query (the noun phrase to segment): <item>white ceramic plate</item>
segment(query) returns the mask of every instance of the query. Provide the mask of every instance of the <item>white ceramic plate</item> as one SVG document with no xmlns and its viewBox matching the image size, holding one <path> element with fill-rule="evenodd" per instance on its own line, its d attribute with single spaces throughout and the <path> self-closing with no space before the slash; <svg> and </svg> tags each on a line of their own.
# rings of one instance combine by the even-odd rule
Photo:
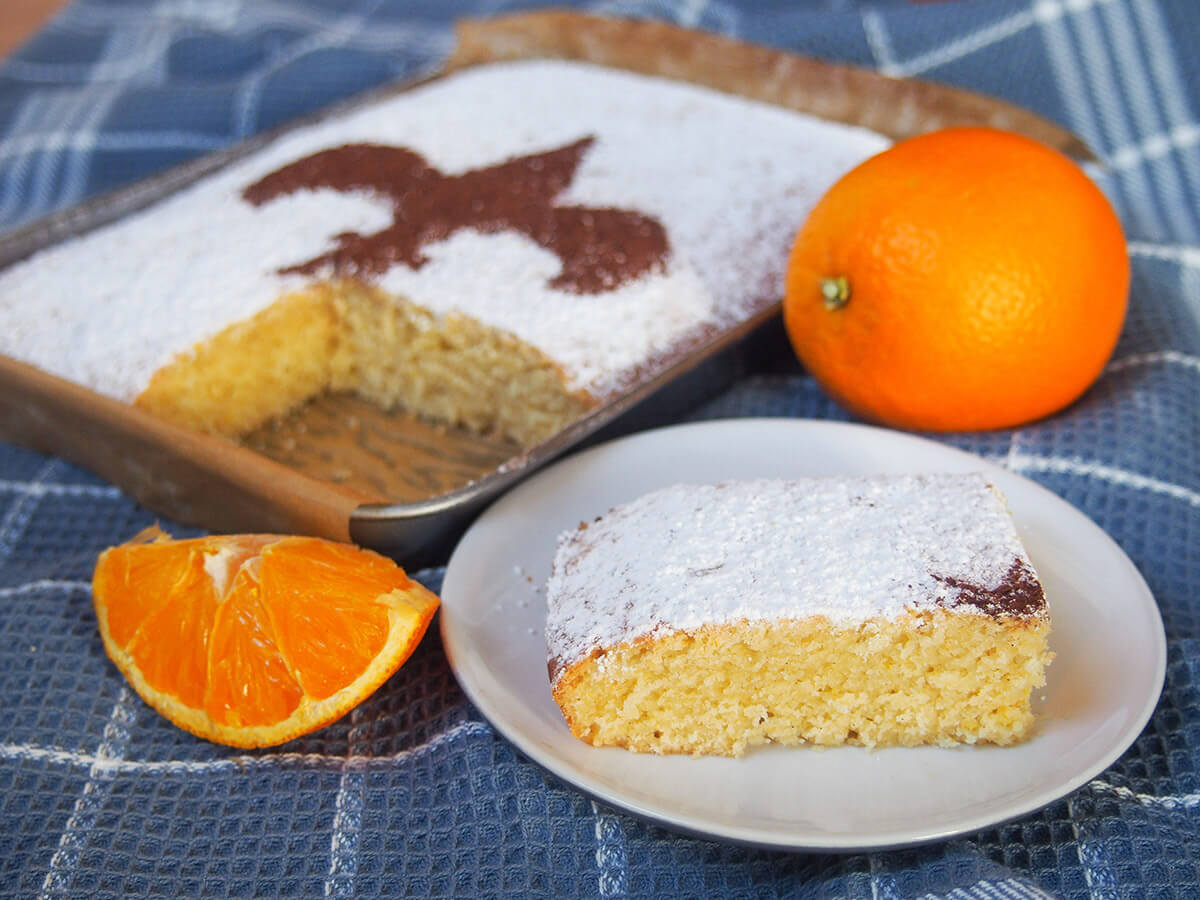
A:
<svg viewBox="0 0 1200 900">
<path fill-rule="evenodd" d="M 1165 636 L 1156 603 L 1142 577 L 1117 545 L 1083 514 L 1046 489 L 973 455 L 910 435 L 863 426 L 800 420 L 742 419 L 665 428 L 616 441 L 570 457 L 526 481 L 495 503 L 468 531 L 451 557 L 444 583 L 441 628 L 451 666 L 468 696 L 497 729 L 535 762 L 603 802 L 679 830 L 773 848 L 840 850 L 897 847 L 971 832 L 1033 811 L 1073 791 L 1109 766 L 1137 737 L 1157 703 L 1165 672 Z M 1048 671 L 1048 686 L 1034 699 L 1040 727 L 1033 738 L 1020 746 L 866 750 L 765 747 L 738 759 L 641 755 L 614 748 L 593 748 L 572 738 L 549 691 L 544 640 L 544 587 L 558 533 L 652 489 L 682 481 L 921 471 L 984 471 L 1004 492 L 1050 602 L 1056 659 Z"/>
</svg>

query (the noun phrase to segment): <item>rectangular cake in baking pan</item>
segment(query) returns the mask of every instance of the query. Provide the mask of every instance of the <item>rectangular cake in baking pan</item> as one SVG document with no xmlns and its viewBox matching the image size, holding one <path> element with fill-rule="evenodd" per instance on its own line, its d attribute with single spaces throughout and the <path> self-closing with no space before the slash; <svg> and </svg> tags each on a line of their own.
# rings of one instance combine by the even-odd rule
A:
<svg viewBox="0 0 1200 900">
<path fill-rule="evenodd" d="M 0 273 L 0 353 L 191 428 L 236 438 L 323 392 L 352 391 L 380 406 L 533 445 L 713 335 L 779 301 L 788 247 L 810 208 L 835 178 L 888 143 L 875 133 L 676 81 L 575 62 L 539 60 L 486 64 L 450 73 L 285 133 L 184 189 L 120 220 L 35 253 Z"/>
</svg>

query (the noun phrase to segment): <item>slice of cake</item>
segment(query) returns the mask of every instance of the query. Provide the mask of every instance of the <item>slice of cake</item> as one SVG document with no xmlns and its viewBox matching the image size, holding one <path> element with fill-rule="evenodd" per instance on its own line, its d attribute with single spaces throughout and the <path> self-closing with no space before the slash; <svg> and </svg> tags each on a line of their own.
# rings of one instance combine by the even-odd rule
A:
<svg viewBox="0 0 1200 900">
<path fill-rule="evenodd" d="M 537 61 L 486 65 L 463 70 L 295 130 L 159 203 L 113 224 L 44 250 L 0 273 L 0 352 L 192 428 L 236 437 L 323 391 L 354 391 L 380 405 L 532 444 L 679 357 L 684 349 L 777 303 L 789 243 L 811 207 L 836 177 L 888 144 L 879 135 L 683 83 L 571 62 Z"/>
<path fill-rule="evenodd" d="M 1000 493 L 979 474 L 767 480 L 667 487 L 626 504 L 561 536 L 547 588 L 547 637 L 552 691 L 574 736 L 594 745 L 615 745 L 642 752 L 738 755 L 763 743 L 879 746 L 974 743 L 1010 744 L 1026 739 L 1032 728 L 1031 691 L 1045 683 L 1050 625 L 1045 597 Z"/>
</svg>

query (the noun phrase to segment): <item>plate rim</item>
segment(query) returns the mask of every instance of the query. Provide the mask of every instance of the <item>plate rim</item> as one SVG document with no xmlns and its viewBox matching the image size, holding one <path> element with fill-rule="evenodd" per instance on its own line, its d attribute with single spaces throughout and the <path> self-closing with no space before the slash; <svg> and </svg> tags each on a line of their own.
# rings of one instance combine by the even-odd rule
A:
<svg viewBox="0 0 1200 900">
<path fill-rule="evenodd" d="M 673 817 L 668 811 L 651 807 L 626 795 L 619 796 L 527 736 L 496 713 L 482 691 L 455 661 L 468 648 L 455 631 L 453 611 L 444 603 L 439 617 L 439 630 L 453 675 L 469 700 L 497 732 L 536 765 L 589 798 L 675 832 L 709 840 L 715 839 L 762 849 L 799 852 L 866 852 L 922 845 L 972 833 L 1019 819 L 1067 796 L 1109 768 L 1141 735 L 1158 705 L 1165 682 L 1167 649 L 1165 630 L 1157 601 L 1139 569 L 1110 535 L 1081 510 L 1051 490 L 976 453 L 920 435 L 862 423 L 766 416 L 762 417 L 738 417 L 671 424 L 626 435 L 578 451 L 556 461 L 490 504 L 463 534 L 448 561 L 442 588 L 457 581 L 456 558 L 491 511 L 569 466 L 586 469 L 589 459 L 612 451 L 615 446 L 636 443 L 669 432 L 774 428 L 853 433 L 901 443 L 971 462 L 986 473 L 1000 473 L 1004 479 L 1014 479 L 1043 500 L 1085 520 L 1127 571 L 1139 590 L 1137 605 L 1146 607 L 1154 651 L 1152 682 L 1140 709 L 1110 747 L 1090 765 L 998 815 L 982 813 L 949 825 L 907 829 L 904 833 L 865 835 L 828 833 L 815 840 L 811 834 L 789 836 L 780 829 L 729 826 L 718 823 L 697 823 L 693 816 Z"/>
</svg>

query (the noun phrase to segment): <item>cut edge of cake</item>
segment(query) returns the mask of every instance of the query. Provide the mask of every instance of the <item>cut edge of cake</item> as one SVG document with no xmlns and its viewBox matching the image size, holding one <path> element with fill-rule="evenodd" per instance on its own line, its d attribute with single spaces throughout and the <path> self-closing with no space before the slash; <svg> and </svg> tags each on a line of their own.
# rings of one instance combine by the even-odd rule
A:
<svg viewBox="0 0 1200 900">
<path fill-rule="evenodd" d="M 234 439 L 328 392 L 352 392 L 386 410 L 402 409 L 428 420 L 482 434 L 495 433 L 529 447 L 550 436 L 598 404 L 587 391 L 568 389 L 561 367 L 534 346 L 464 314 L 437 315 L 423 307 L 357 280 L 317 281 L 307 288 L 290 292 L 247 320 L 233 323 L 213 337 L 178 355 L 156 373 L 133 404 L 174 424 Z"/>
<path fill-rule="evenodd" d="M 762 744 L 834 746 L 853 744 L 874 747 L 975 744 L 1011 745 L 1026 740 L 1034 730 L 1030 692 L 1045 685 L 1045 668 L 1053 657 L 1046 648 L 1049 620 L 1029 617 L 997 622 L 983 615 L 942 610 L 908 614 L 901 619 L 874 619 L 853 627 L 837 627 L 818 617 L 780 622 L 742 622 L 647 637 L 596 653 L 565 667 L 554 677 L 552 692 L 574 736 L 594 746 L 617 746 L 640 752 L 738 756 Z"/>
</svg>

